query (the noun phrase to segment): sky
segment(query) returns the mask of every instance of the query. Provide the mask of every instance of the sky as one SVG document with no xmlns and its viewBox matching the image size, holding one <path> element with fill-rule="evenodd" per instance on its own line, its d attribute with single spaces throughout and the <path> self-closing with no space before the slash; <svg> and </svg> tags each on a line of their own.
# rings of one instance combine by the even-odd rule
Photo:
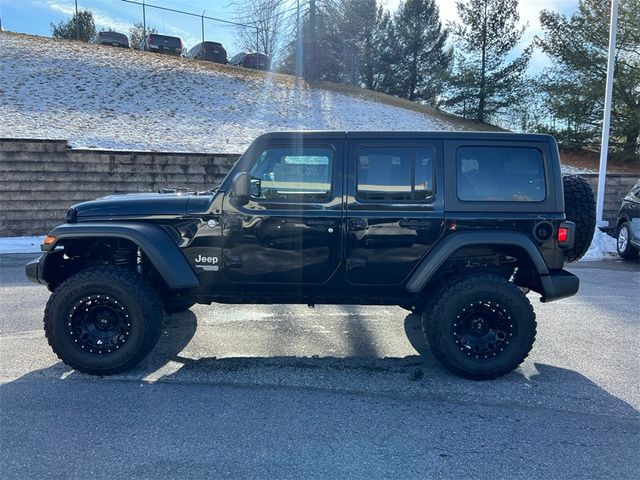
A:
<svg viewBox="0 0 640 480">
<path fill-rule="evenodd" d="M 181 37 L 186 47 L 190 48 L 201 40 L 201 18 L 155 9 L 148 5 L 154 5 L 191 12 L 230 21 L 242 21 L 236 16 L 232 0 L 144 0 L 147 4 L 146 13 L 147 25 L 156 27 L 160 33 Z M 50 23 L 57 23 L 68 19 L 75 9 L 75 0 L 0 0 L 0 14 L 4 30 L 47 36 L 51 35 Z M 142 6 L 119 0 L 77 0 L 80 9 L 89 9 L 93 12 L 97 30 L 109 27 L 127 34 L 132 23 L 142 21 Z M 570 14 L 577 10 L 578 0 L 520 0 L 519 7 L 521 22 L 528 25 L 522 40 L 522 47 L 529 44 L 535 36 L 542 33 L 539 22 L 539 12 L 544 9 Z M 205 19 L 205 39 L 223 42 L 230 57 L 241 50 L 236 40 L 236 26 Z M 458 19 L 454 0 L 436 0 L 443 23 L 454 21 Z M 540 52 L 535 52 L 529 69 L 534 72 L 542 70 L 548 63 L 548 59 Z M 401 0 L 382 0 L 383 4 L 392 12 L 396 9 Z M 143 0 L 131 0 L 139 4 Z"/>
</svg>

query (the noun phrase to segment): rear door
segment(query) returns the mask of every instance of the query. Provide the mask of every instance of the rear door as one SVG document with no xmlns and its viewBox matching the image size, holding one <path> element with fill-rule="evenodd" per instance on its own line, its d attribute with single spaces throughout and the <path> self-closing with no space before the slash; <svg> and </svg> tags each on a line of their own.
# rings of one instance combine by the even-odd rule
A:
<svg viewBox="0 0 640 480">
<path fill-rule="evenodd" d="M 348 140 L 348 184 L 346 234 L 346 276 L 349 283 L 361 285 L 401 285 L 444 230 L 444 212 L 442 196 L 442 141 L 418 139 L 372 139 L 365 138 Z"/>
</svg>

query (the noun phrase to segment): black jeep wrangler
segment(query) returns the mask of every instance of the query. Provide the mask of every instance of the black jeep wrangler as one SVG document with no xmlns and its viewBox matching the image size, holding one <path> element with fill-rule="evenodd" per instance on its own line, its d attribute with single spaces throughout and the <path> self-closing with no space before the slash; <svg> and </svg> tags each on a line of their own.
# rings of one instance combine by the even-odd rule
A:
<svg viewBox="0 0 640 480">
<path fill-rule="evenodd" d="M 443 132 L 296 132 L 266 134 L 255 140 L 221 184 L 208 192 L 162 192 L 112 196 L 75 205 L 68 211 L 66 222 L 51 231 L 42 246 L 43 255 L 26 266 L 28 277 L 52 290 L 43 320 L 49 344 L 64 363 L 84 373 L 107 375 L 129 370 L 149 353 L 159 339 L 164 314 L 189 308 L 195 303 L 262 303 L 398 305 L 421 315 L 424 333 L 434 356 L 453 373 L 473 379 L 495 378 L 514 370 L 528 355 L 536 334 L 535 315 L 526 294 L 530 290 L 540 293 L 543 303 L 570 296 L 578 292 L 578 278 L 563 269 L 564 262 L 578 259 L 589 246 L 595 225 L 594 198 L 588 183 L 576 176 L 562 178 L 556 141 L 550 136 L 499 133 Z"/>
</svg>

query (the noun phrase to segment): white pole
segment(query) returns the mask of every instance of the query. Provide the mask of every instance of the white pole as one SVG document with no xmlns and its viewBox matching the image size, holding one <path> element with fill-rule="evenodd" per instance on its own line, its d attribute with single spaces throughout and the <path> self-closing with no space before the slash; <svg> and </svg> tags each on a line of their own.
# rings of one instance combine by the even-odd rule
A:
<svg viewBox="0 0 640 480">
<path fill-rule="evenodd" d="M 603 221 L 603 206 L 608 152 L 610 121 L 614 72 L 614 62 L 616 46 L 616 39 L 618 8 L 618 0 L 612 0 L 611 6 L 610 31 L 606 85 L 601 146 L 599 175 L 597 191 L 596 214 L 597 227 L 608 227 L 608 221 Z"/>
</svg>

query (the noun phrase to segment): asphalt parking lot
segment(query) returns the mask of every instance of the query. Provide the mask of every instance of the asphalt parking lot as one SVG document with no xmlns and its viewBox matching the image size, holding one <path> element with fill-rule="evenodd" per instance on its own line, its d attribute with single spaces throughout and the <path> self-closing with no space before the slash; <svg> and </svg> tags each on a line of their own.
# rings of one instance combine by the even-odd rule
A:
<svg viewBox="0 0 640 480">
<path fill-rule="evenodd" d="M 164 335 L 153 353 L 131 373 L 107 378 L 90 377 L 68 370 L 50 351 L 40 325 L 48 291 L 26 281 L 22 265 L 34 256 L 0 255 L 0 476 L 5 479 L 72 478 L 561 478 L 637 478 L 640 471 L 640 263 L 611 260 L 576 264 L 568 267 L 582 279 L 578 296 L 545 305 L 534 294 L 529 295 L 538 316 L 538 338 L 530 356 L 518 370 L 495 381 L 475 382 L 456 378 L 436 364 L 421 338 L 416 317 L 397 307 L 317 306 L 195 306 L 191 311 L 168 317 Z"/>
</svg>

